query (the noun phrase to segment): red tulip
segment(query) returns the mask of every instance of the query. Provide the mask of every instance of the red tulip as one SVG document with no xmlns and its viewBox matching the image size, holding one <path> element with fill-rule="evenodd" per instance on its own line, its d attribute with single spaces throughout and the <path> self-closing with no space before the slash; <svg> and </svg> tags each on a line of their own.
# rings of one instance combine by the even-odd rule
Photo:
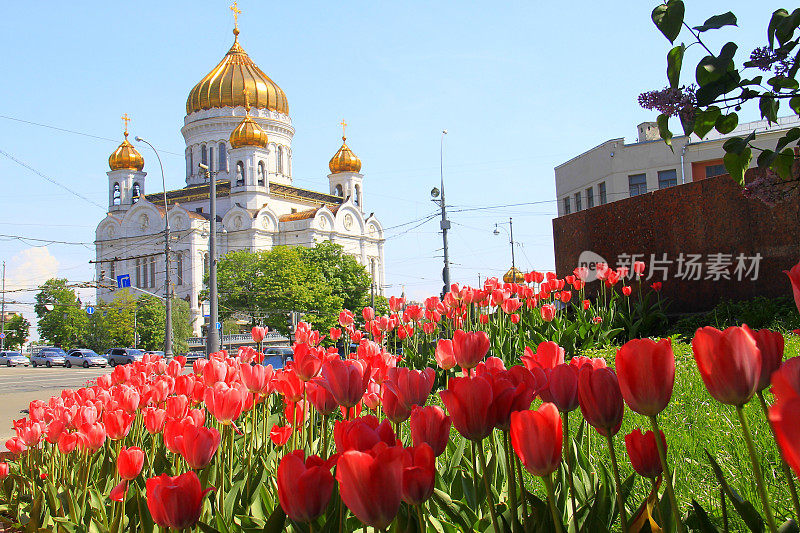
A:
<svg viewBox="0 0 800 533">
<path fill-rule="evenodd" d="M 510 417 L 512 412 L 529 409 L 536 392 L 532 376 L 526 379 L 519 375 L 515 376 L 503 369 L 481 370 L 476 375 L 486 377 L 492 386 L 492 402 L 490 408 L 490 417 L 495 427 L 503 431 L 508 431 L 510 427 Z M 530 370 L 522 369 L 530 375 Z"/>
<path fill-rule="evenodd" d="M 46 440 L 51 444 L 56 444 L 58 441 L 61 435 L 66 429 L 66 425 L 63 421 L 59 420 L 54 420 L 47 426 L 46 435 Z"/>
<path fill-rule="evenodd" d="M 276 374 L 275 383 L 275 389 L 284 396 L 287 401 L 294 402 L 300 401 L 302 399 L 305 386 L 305 382 L 301 380 L 297 374 L 292 370 L 284 370 Z"/>
<path fill-rule="evenodd" d="M 785 361 L 778 370 L 773 373 L 771 378 L 772 392 L 778 402 L 782 401 L 786 401 L 793 397 L 800 397 L 800 357 L 794 357 Z"/>
<path fill-rule="evenodd" d="M 138 477 L 142 469 L 144 460 L 144 452 L 138 447 L 132 447 L 128 448 L 122 447 L 117 458 L 117 465 L 118 471 L 123 480 L 130 481 Z"/>
<path fill-rule="evenodd" d="M 325 379 L 319 376 L 306 383 L 306 391 L 308 400 L 321 415 L 325 416 L 329 416 L 335 411 L 338 406 L 336 400 L 326 386 L 321 383 Z"/>
<path fill-rule="evenodd" d="M 544 403 L 535 411 L 520 411 L 512 413 L 510 430 L 512 446 L 524 466 L 531 474 L 541 477 L 548 476 L 558 468 L 561 460 L 562 438 L 562 424 L 557 408 L 552 403 Z"/>
<path fill-rule="evenodd" d="M 107 411 L 104 413 L 103 420 L 107 436 L 110 440 L 119 440 L 127 436 L 132 426 L 135 416 L 125 411 L 119 409 L 114 411 Z"/>
<path fill-rule="evenodd" d="M 645 263 L 641 261 L 635 261 L 633 264 L 633 270 L 636 275 L 639 276 L 643 275 L 644 272 L 646 267 Z"/>
<path fill-rule="evenodd" d="M 277 446 L 282 446 L 286 444 L 291 436 L 292 432 L 292 426 L 288 425 L 284 426 L 273 425 L 273 426 L 270 432 L 270 438 L 273 443 Z"/>
<path fill-rule="evenodd" d="M 123 385 L 119 388 L 115 399 L 117 400 L 121 408 L 130 413 L 134 413 L 139 407 L 140 395 L 136 389 L 127 385 Z"/>
<path fill-rule="evenodd" d="M 494 426 L 494 421 L 491 415 L 493 395 L 491 382 L 482 376 L 470 377 L 450 378 L 447 389 L 439 392 L 441 399 L 445 405 L 455 427 L 462 436 L 470 440 L 479 442 L 490 434 Z"/>
<path fill-rule="evenodd" d="M 436 471 L 435 464 L 435 456 L 430 446 L 423 442 L 421 445 L 406 449 L 403 458 L 403 473 L 401 498 L 410 505 L 420 505 L 429 499 L 434 492 Z"/>
<path fill-rule="evenodd" d="M 320 371 L 322 364 L 324 350 L 312 347 L 304 343 L 294 346 L 294 355 L 292 367 L 302 381 L 307 381 L 316 376 Z"/>
<path fill-rule="evenodd" d="M 789 278 L 792 288 L 795 304 L 800 312 L 800 262 L 799 262 L 788 271 L 783 271 Z"/>
<path fill-rule="evenodd" d="M 284 511 L 289 518 L 297 522 L 307 523 L 315 520 L 325 512 L 332 494 L 334 483 L 334 479 L 329 468 L 319 456 L 312 455 L 304 459 L 304 453 L 301 449 L 284 456 L 280 461 L 277 471 L 277 482 L 279 502 Z"/>
<path fill-rule="evenodd" d="M 662 282 L 658 281 L 651 284 L 651 288 L 656 292 L 660 292 L 662 288 Z"/>
<path fill-rule="evenodd" d="M 766 329 L 763 329 L 752 332 L 754 338 L 757 346 L 761 354 L 761 370 L 758 384 L 757 391 L 762 391 L 770 385 L 772 375 L 781 365 L 784 353 L 784 340 L 783 335 L 779 332 L 773 331 Z"/>
<path fill-rule="evenodd" d="M 719 402 L 741 407 L 751 399 L 758 387 L 761 372 L 762 360 L 760 352 L 750 329 L 746 326 L 730 327 L 723 331 L 710 327 L 699 328 L 691 342 L 695 360 L 704 383 L 710 394 Z"/>
<path fill-rule="evenodd" d="M 181 529 L 190 527 L 195 525 L 199 519 L 202 503 L 202 498 L 209 492 L 216 489 L 212 487 L 203 490 L 198 475 L 194 471 L 190 471 L 181 475 L 173 477 L 166 474 L 151 478 L 146 481 L 147 506 L 155 523 L 160 526 L 167 528 Z"/>
<path fill-rule="evenodd" d="M 670 339 L 663 339 L 658 342 L 648 339 L 633 339 L 622 346 L 616 353 L 616 369 L 620 388 L 623 398 L 632 410 L 646 416 L 655 416 L 665 409 L 671 398 L 675 377 L 675 361 Z"/>
<path fill-rule="evenodd" d="M 627 286 L 627 285 L 622 287 L 622 293 L 626 296 L 630 296 L 632 292 L 632 290 L 631 286 Z"/>
<path fill-rule="evenodd" d="M 350 408 L 359 403 L 366 389 L 370 374 L 368 366 L 357 360 L 343 360 L 337 358 L 326 361 L 322 366 L 322 374 L 326 380 L 323 382 L 341 407 Z"/>
<path fill-rule="evenodd" d="M 25 451 L 27 447 L 22 440 L 18 437 L 12 437 L 11 439 L 7 440 L 5 444 L 7 449 L 13 454 L 18 455 Z"/>
<path fill-rule="evenodd" d="M 556 310 L 555 306 L 551 304 L 543 304 L 540 310 L 541 315 L 542 319 L 546 322 L 550 322 L 555 319 Z"/>
<path fill-rule="evenodd" d="M 219 446 L 221 438 L 219 431 L 213 428 L 209 428 L 186 423 L 183 427 L 182 441 L 180 453 L 191 469 L 196 470 L 200 470 L 208 466 L 211 462 Z"/>
<path fill-rule="evenodd" d="M 557 407 L 560 412 L 570 412 L 578 407 L 578 366 L 565 363 L 561 363 L 547 373 L 547 385 L 540 390 L 539 393 L 543 401 L 553 403 Z"/>
<path fill-rule="evenodd" d="M 336 471 L 336 478 L 339 483 L 340 493 L 342 500 L 358 519 L 365 524 L 380 529 L 386 528 L 396 516 L 400 506 L 403 477 L 403 460 L 404 450 L 400 447 L 389 447 L 384 444 L 379 444 L 369 453 L 354 451 L 346 451 L 338 460 Z"/>
<path fill-rule="evenodd" d="M 383 386 L 392 391 L 397 398 L 403 405 L 406 409 L 411 410 L 415 405 L 423 406 L 432 389 L 436 375 L 434 369 L 428 368 L 422 371 L 410 369 L 406 367 L 395 367 L 387 369 L 387 376 Z"/>
<path fill-rule="evenodd" d="M 60 452 L 64 454 L 68 454 L 75 450 L 79 443 L 80 438 L 78 433 L 69 433 L 65 432 L 60 435 L 58 442 L 58 448 Z"/>
<path fill-rule="evenodd" d="M 239 417 L 243 410 L 245 402 L 245 392 L 241 389 L 237 387 L 229 387 L 223 383 L 219 383 L 207 389 L 205 393 L 205 402 L 208 409 L 215 418 L 220 422 L 227 425 Z"/>
<path fill-rule="evenodd" d="M 394 446 L 397 441 L 389 419 L 379 423 L 376 417 L 369 415 L 351 420 L 336 421 L 334 428 L 334 440 L 338 454 L 351 450 L 368 451 L 380 442 L 383 442 L 390 446 Z"/>
<path fill-rule="evenodd" d="M 254 342 L 258 343 L 262 342 L 265 336 L 266 332 L 266 328 L 258 326 L 252 327 L 251 334 Z"/>
<path fill-rule="evenodd" d="M 116 502 L 123 502 L 127 493 L 128 484 L 127 480 L 123 479 L 120 483 L 113 487 L 109 494 L 109 499 Z"/>
<path fill-rule="evenodd" d="M 209 358 L 203 369 L 203 379 L 205 384 L 210 387 L 216 384 L 216 383 L 224 381 L 227 374 L 227 366 L 225 362 L 216 358 Z"/>
<path fill-rule="evenodd" d="M 660 460 L 654 432 L 650 431 L 643 433 L 639 428 L 624 436 L 627 453 L 634 469 L 639 475 L 649 478 L 654 478 L 658 476 L 662 473 L 662 466 Z M 667 445 L 663 432 L 659 431 L 661 440 L 665 451 L 667 450 Z"/>
<path fill-rule="evenodd" d="M 188 397 L 181 395 L 169 396 L 166 400 L 166 410 L 168 418 L 177 419 L 184 418 L 188 413 L 189 405 L 189 401 Z"/>
<path fill-rule="evenodd" d="M 446 371 L 452 368 L 456 365 L 453 349 L 453 341 L 450 339 L 439 339 L 437 345 L 435 352 L 435 359 L 439 367 Z M 430 324 L 429 322 L 424 325 Z"/>
<path fill-rule="evenodd" d="M 545 369 L 552 369 L 559 364 L 564 363 L 565 354 L 565 350 L 556 343 L 551 341 L 541 342 L 537 347 L 535 354 L 530 347 L 526 347 L 524 353 L 521 359 L 526 368 L 530 370 L 536 366 Z"/>
<path fill-rule="evenodd" d="M 796 476 L 800 477 L 800 425 L 798 421 L 800 417 L 800 391 L 795 391 L 795 395 L 785 399 L 778 398 L 775 404 L 770 407 L 769 414 L 770 421 L 774 429 L 776 439 L 782 451 L 786 461 L 794 471 Z"/>
<path fill-rule="evenodd" d="M 0 480 L 6 479 L 9 476 L 10 472 L 10 468 L 7 462 L 0 462 Z"/>
<path fill-rule="evenodd" d="M 364 307 L 362 311 L 362 316 L 365 322 L 367 322 L 372 321 L 375 317 L 375 312 L 373 308 L 371 307 Z"/>
<path fill-rule="evenodd" d="M 490 341 L 488 336 L 484 331 L 470 332 L 465 332 L 461 330 L 456 330 L 453 336 L 453 354 L 457 364 L 463 369 L 470 369 L 475 367 L 486 355 L 490 347 Z"/>
<path fill-rule="evenodd" d="M 619 431 L 624 413 L 624 404 L 616 374 L 609 368 L 595 368 L 590 365 L 585 365 L 579 370 L 578 387 L 579 405 L 582 413 L 587 422 L 605 436 L 613 436 Z"/>
<path fill-rule="evenodd" d="M 273 374 L 273 370 L 271 366 L 264 366 L 259 364 L 253 365 L 246 363 L 239 364 L 240 375 L 243 383 L 251 393 L 267 394 Z"/>
<path fill-rule="evenodd" d="M 382 399 L 383 411 L 387 419 L 396 424 L 402 423 L 409 418 L 411 411 L 390 388 L 384 386 Z"/>
<path fill-rule="evenodd" d="M 412 442 L 415 447 L 419 446 L 424 443 L 429 445 L 436 457 L 440 456 L 445 451 L 449 438 L 450 430 L 452 423 L 451 419 L 447 416 L 441 408 L 437 406 L 418 407 L 413 408 L 410 417 L 410 427 Z"/>
</svg>

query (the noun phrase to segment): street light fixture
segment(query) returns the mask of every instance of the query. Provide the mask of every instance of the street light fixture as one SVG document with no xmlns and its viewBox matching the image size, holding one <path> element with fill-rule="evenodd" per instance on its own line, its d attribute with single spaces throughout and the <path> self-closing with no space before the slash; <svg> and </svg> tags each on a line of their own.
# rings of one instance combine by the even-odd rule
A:
<svg viewBox="0 0 800 533">
<path fill-rule="evenodd" d="M 511 271 L 514 278 L 513 282 L 516 282 L 517 275 L 517 271 L 515 265 L 515 253 L 514 249 L 513 226 L 513 221 L 511 217 L 509 217 L 509 240 L 511 248 L 511 253 L 512 267 Z M 500 235 L 500 223 L 496 223 L 493 232 L 494 236 Z M 504 226 L 503 228 L 504 232 L 505 230 Z"/>
<path fill-rule="evenodd" d="M 443 242 L 444 268 L 443 266 L 442 276 L 444 284 L 442 292 L 442 298 L 450 289 L 449 252 L 447 234 L 451 226 L 446 214 L 445 192 L 443 178 L 443 144 L 444 136 L 449 132 L 445 129 L 441 131 L 440 144 L 440 188 L 434 187 L 431 191 L 431 200 L 440 206 L 441 214 L 440 229 L 442 230 Z"/>
<path fill-rule="evenodd" d="M 170 230 L 168 212 L 167 192 L 163 165 L 158 152 L 152 144 L 143 138 L 136 136 L 135 140 L 146 144 L 153 150 L 157 157 L 161 172 L 163 190 L 165 229 L 165 325 L 164 354 L 167 359 L 173 356 L 172 346 L 172 316 L 171 293 L 170 242 Z"/>
</svg>

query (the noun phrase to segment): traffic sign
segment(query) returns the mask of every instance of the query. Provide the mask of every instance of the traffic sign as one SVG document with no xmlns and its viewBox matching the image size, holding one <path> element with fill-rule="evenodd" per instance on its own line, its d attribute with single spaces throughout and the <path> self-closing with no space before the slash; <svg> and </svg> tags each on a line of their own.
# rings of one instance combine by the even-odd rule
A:
<svg viewBox="0 0 800 533">
<path fill-rule="evenodd" d="M 6 334 L 4 333 L 0 333 L 0 339 L 4 339 L 6 338 Z"/>
<path fill-rule="evenodd" d="M 86 309 L 86 313 L 89 315 L 93 315 L 95 311 L 95 308 L 92 306 L 87 306 Z"/>
<path fill-rule="evenodd" d="M 222 328 L 222 323 L 220 322 L 216 322 L 216 329 L 221 330 Z"/>
<path fill-rule="evenodd" d="M 127 288 L 131 287 L 131 279 L 129 274 L 123 274 L 116 277 L 118 288 Z"/>
</svg>

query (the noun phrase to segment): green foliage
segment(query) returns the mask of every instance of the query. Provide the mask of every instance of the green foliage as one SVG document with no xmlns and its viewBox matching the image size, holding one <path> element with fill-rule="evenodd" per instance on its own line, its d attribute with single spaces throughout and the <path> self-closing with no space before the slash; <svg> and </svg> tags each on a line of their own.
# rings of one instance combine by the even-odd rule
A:
<svg viewBox="0 0 800 533">
<path fill-rule="evenodd" d="M 57 346 L 68 348 L 79 345 L 88 324 L 88 316 L 79 304 L 75 291 L 67 286 L 67 279 L 53 278 L 42 284 L 35 298 L 36 302 L 34 309 L 39 319 L 38 324 L 38 329 L 40 337 Z"/>
<path fill-rule="evenodd" d="M 29 334 L 30 324 L 22 315 L 15 315 L 6 321 L 4 330 L 6 336 L 4 340 L 4 345 L 6 349 L 19 349 L 27 339 Z"/>
<path fill-rule="evenodd" d="M 341 246 L 325 241 L 311 248 L 279 246 L 267 251 L 252 252 L 245 250 L 230 252 L 218 262 L 218 281 L 220 308 L 222 317 L 229 317 L 235 312 L 243 312 L 255 317 L 266 317 L 264 322 L 270 329 L 288 333 L 286 313 L 296 310 L 302 314 L 302 319 L 310 323 L 323 332 L 336 324 L 340 308 L 351 306 L 357 310 L 369 303 L 370 278 L 365 269 L 351 256 L 344 253 Z"/>
<path fill-rule="evenodd" d="M 698 328 L 706 326 L 712 326 L 719 329 L 746 324 L 753 329 L 762 329 L 766 328 L 786 332 L 800 327 L 800 319 L 792 297 L 780 297 L 770 298 L 759 296 L 751 299 L 738 301 L 724 300 L 707 313 L 702 313 L 678 319 L 669 329 L 671 334 L 680 336 L 685 339 L 690 339 Z"/>
</svg>

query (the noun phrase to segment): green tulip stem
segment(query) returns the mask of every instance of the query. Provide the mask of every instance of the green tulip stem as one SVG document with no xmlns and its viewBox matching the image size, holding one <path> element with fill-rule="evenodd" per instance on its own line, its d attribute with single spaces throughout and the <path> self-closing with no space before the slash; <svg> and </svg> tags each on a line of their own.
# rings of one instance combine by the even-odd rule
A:
<svg viewBox="0 0 800 533">
<path fill-rule="evenodd" d="M 423 517 L 424 509 L 424 501 L 423 503 L 417 506 L 417 513 L 419 520 L 420 533 L 425 533 L 426 529 L 424 522 L 424 515 Z"/>
<path fill-rule="evenodd" d="M 501 533 L 498 524 L 489 482 L 489 475 L 486 457 L 486 453 L 482 444 L 478 447 L 480 460 L 482 469 L 487 501 L 489 508 L 493 526 L 495 533 Z"/>
<path fill-rule="evenodd" d="M 575 496 L 575 492 L 573 474 L 573 465 L 570 451 L 571 445 L 568 422 L 569 412 L 561 412 L 563 434 L 563 438 L 562 460 L 567 464 L 567 476 L 570 493 L 572 509 L 572 519 L 575 532 L 579 532 L 579 527 L 577 521 L 577 508 Z"/>
<path fill-rule="evenodd" d="M 512 455 L 513 459 L 516 464 L 517 476 L 519 480 L 520 488 L 520 495 L 522 500 L 523 510 L 523 515 L 525 519 L 527 523 L 528 513 L 527 499 L 525 495 L 525 488 L 523 475 L 522 470 L 521 461 L 517 455 L 514 452 Z"/>
<path fill-rule="evenodd" d="M 758 457 L 756 452 L 747 420 L 744 413 L 743 406 L 736 406 L 736 410 L 739 417 L 750 457 L 754 474 L 756 480 L 757 490 L 763 506 L 767 524 L 769 529 L 772 533 L 776 533 L 777 529 L 771 507 L 768 501 Z"/>
<path fill-rule="evenodd" d="M 781 447 L 778 444 L 778 449 L 780 457 L 782 469 L 789 488 L 796 518 L 800 521 L 800 502 L 793 476 L 787 464 Z M 763 411 L 773 436 L 777 444 L 777 438 L 775 434 L 774 428 L 769 421 L 769 412 L 768 407 L 763 395 L 763 391 L 758 391 L 757 394 Z"/>
<path fill-rule="evenodd" d="M 613 474 L 615 479 L 616 487 L 616 495 L 619 508 L 622 532 L 624 533 L 628 533 L 627 515 L 625 509 L 622 497 L 622 486 L 617 459 L 613 442 L 613 437 L 610 433 L 606 435 L 612 466 Z"/>
<path fill-rule="evenodd" d="M 322 429 L 321 433 L 322 443 L 322 456 L 323 460 L 327 460 L 327 453 L 328 439 L 327 424 L 328 416 L 321 415 L 322 421 Z"/>
<path fill-rule="evenodd" d="M 509 436 L 507 431 L 503 431 L 503 442 L 506 453 L 506 466 L 508 481 L 508 491 L 510 502 L 510 507 L 512 522 L 512 529 L 516 532 L 519 528 L 519 511 L 517 501 L 517 491 L 513 460 L 511 456 L 513 452 L 509 442 Z"/>
<path fill-rule="evenodd" d="M 651 424 L 661 465 L 664 479 L 666 482 L 666 487 L 672 510 L 673 517 L 677 526 L 679 533 L 685 533 L 685 528 L 680 518 L 680 511 L 677 502 L 672 481 L 672 476 L 667 462 L 666 451 L 660 436 L 660 430 L 656 416 L 650 416 Z"/>
<path fill-rule="evenodd" d="M 232 423 L 228 425 L 229 433 L 229 443 L 228 450 L 229 460 L 229 464 L 227 480 L 227 489 L 231 490 L 232 486 L 233 466 L 233 458 L 235 453 L 234 434 L 234 429 Z"/>
<path fill-rule="evenodd" d="M 476 462 L 476 457 L 477 453 L 475 441 L 471 441 L 471 447 L 472 455 L 471 453 L 472 467 L 472 471 L 473 475 L 472 484 L 473 493 L 476 501 L 476 503 L 478 498 L 477 491 L 478 482 L 477 480 L 478 476 Z"/>
<path fill-rule="evenodd" d="M 556 505 L 554 488 L 553 486 L 552 473 L 542 477 L 548 494 L 548 501 L 556 533 L 563 533 L 561 518 L 557 509 Z"/>
</svg>

